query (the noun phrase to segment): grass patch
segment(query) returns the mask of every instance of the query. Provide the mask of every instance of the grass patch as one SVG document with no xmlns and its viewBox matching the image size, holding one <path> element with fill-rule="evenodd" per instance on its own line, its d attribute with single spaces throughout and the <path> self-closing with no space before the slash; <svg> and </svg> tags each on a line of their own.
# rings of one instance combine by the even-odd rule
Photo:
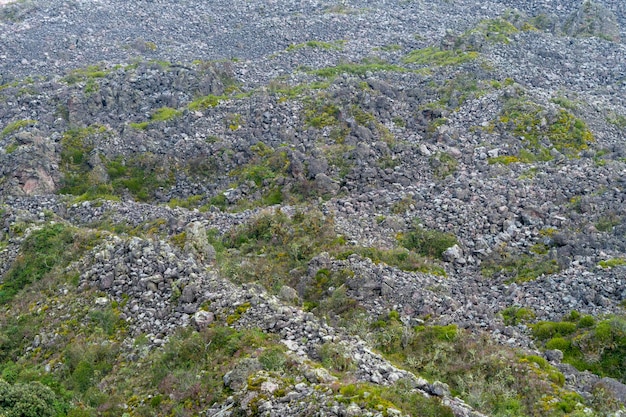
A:
<svg viewBox="0 0 626 417">
<path fill-rule="evenodd" d="M 329 42 L 314 40 L 309 41 L 297 44 L 292 44 L 287 47 L 286 51 L 291 52 L 307 48 L 315 49 L 328 50 L 326 51 L 334 50 L 338 51 L 342 50 L 346 42 L 345 40 L 340 40 Z"/>
<path fill-rule="evenodd" d="M 408 72 L 406 68 L 400 66 L 387 63 L 386 61 L 370 59 L 371 60 L 365 60 L 360 63 L 343 63 L 336 66 L 328 67 L 315 70 L 309 70 L 308 73 L 325 78 L 334 78 L 343 74 L 349 74 L 359 76 L 363 76 L 369 72 L 373 73 L 386 71 L 387 72 Z"/>
<path fill-rule="evenodd" d="M 71 73 L 62 79 L 68 84 L 75 84 L 79 82 L 88 81 L 93 81 L 98 78 L 103 78 L 107 76 L 110 71 L 104 69 L 99 65 L 92 65 L 85 68 L 80 69 L 76 69 L 70 72 Z"/>
<path fill-rule="evenodd" d="M 626 116 L 623 115 L 615 112 L 609 112 L 609 113 L 606 118 L 608 122 L 612 124 L 621 129 L 626 129 Z"/>
<path fill-rule="evenodd" d="M 501 18 L 497 18 L 495 19 L 489 19 L 483 20 L 473 29 L 461 36 L 462 40 L 472 35 L 479 34 L 483 35 L 486 40 L 492 43 L 502 43 L 506 44 L 510 43 L 510 36 L 520 32 L 513 24 L 506 20 Z"/>
<path fill-rule="evenodd" d="M 182 111 L 177 110 L 173 108 L 167 107 L 161 107 L 153 112 L 153 113 L 150 117 L 150 122 L 166 122 L 172 120 L 181 116 L 182 115 Z"/>
<path fill-rule="evenodd" d="M 605 260 L 599 262 L 598 265 L 599 267 L 607 269 L 626 265 L 626 258 L 613 258 Z"/>
<path fill-rule="evenodd" d="M 128 193 L 134 197 L 138 201 L 149 201 L 159 189 L 169 187 L 172 182 L 171 173 L 155 155 L 147 153 L 137 156 L 128 158 L 118 157 L 112 160 L 106 160 L 105 165 L 110 182 L 110 185 L 115 195 L 122 195 Z"/>
<path fill-rule="evenodd" d="M 405 64 L 412 64 L 432 66 L 457 66 L 477 59 L 479 55 L 477 52 L 465 52 L 458 50 L 445 50 L 435 47 L 429 47 L 412 51 L 402 59 Z"/>
<path fill-rule="evenodd" d="M 254 329 L 237 331 L 227 327 L 215 326 L 199 332 L 184 328 L 171 338 L 162 351 L 155 352 L 150 359 L 151 366 L 147 373 L 149 378 L 144 383 L 144 389 L 159 396 L 160 400 L 153 403 L 150 411 L 154 415 L 171 415 L 177 406 L 184 405 L 185 415 L 199 415 L 210 405 L 217 401 L 222 401 L 230 394 L 230 390 L 224 386 L 223 376 L 241 361 L 250 357 L 256 350 L 263 349 L 260 361 L 262 365 L 274 369 L 278 364 L 275 352 L 283 352 L 276 338 Z M 288 365 L 284 362 L 280 365 L 284 370 Z"/>
<path fill-rule="evenodd" d="M 188 106 L 189 109 L 193 111 L 204 110 L 210 107 L 215 107 L 222 101 L 227 99 L 228 97 L 224 95 L 218 96 L 210 94 L 206 96 L 200 97 L 192 101 Z"/>
<path fill-rule="evenodd" d="M 237 282 L 260 282 L 271 291 L 278 292 L 284 284 L 300 289 L 305 303 L 309 303 L 310 308 L 321 305 L 323 300 L 331 295 L 326 292 L 329 287 L 340 288 L 351 276 L 350 271 L 338 271 L 320 270 L 312 277 L 307 275 L 309 261 L 321 252 L 326 252 L 339 259 L 344 259 L 353 254 L 368 257 L 375 262 L 383 262 L 406 270 L 431 272 L 443 274 L 443 269 L 431 260 L 414 250 L 405 248 L 386 249 L 349 246 L 343 237 L 336 234 L 333 221 L 316 210 L 299 211 L 290 217 L 279 210 L 267 212 L 221 237 L 216 237 L 211 241 L 218 252 L 218 260 L 224 274 Z M 427 241 L 420 249 L 425 253 L 437 253 L 437 249 L 433 249 L 435 240 L 429 233 Z M 345 300 L 345 307 L 351 302 Z"/>
<path fill-rule="evenodd" d="M 512 163 L 522 162 L 521 161 L 520 157 L 509 155 L 502 155 L 500 156 L 488 158 L 488 163 L 492 165 L 495 164 L 499 164 L 508 165 Z"/>
<path fill-rule="evenodd" d="M 316 82 L 300 84 L 293 86 L 290 85 L 281 81 L 281 79 L 271 80 L 267 88 L 269 92 L 279 96 L 279 101 L 283 101 L 296 98 L 304 94 L 313 90 L 322 90 L 326 89 L 330 86 L 330 82 L 327 81 L 323 82 Z"/>
<path fill-rule="evenodd" d="M 38 123 L 36 120 L 28 119 L 19 120 L 14 122 L 9 123 L 0 133 L 0 139 L 1 139 L 25 127 L 36 125 Z"/>
<path fill-rule="evenodd" d="M 146 130 L 149 124 L 149 122 L 145 121 L 143 122 L 136 122 L 138 123 L 133 122 L 129 123 L 129 126 L 134 129 L 139 130 Z"/>
<path fill-rule="evenodd" d="M 98 137 L 107 133 L 106 128 L 96 125 L 85 128 L 78 128 L 67 131 L 61 139 L 61 166 L 64 177 L 59 193 L 73 195 L 88 199 L 104 198 L 111 199 L 116 199 L 120 196 L 128 194 L 140 201 L 148 201 L 159 188 L 166 187 L 171 184 L 172 178 L 163 160 L 159 160 L 153 155 L 148 153 L 132 157 L 119 157 L 109 160 L 104 157 L 99 157 L 102 166 L 96 168 L 105 171 L 106 175 L 96 175 L 89 159 Z"/>
<path fill-rule="evenodd" d="M 494 278 L 502 278 L 509 282 L 521 282 L 533 280 L 543 275 L 548 275 L 556 273 L 560 271 L 558 263 L 546 254 L 535 254 L 537 253 L 515 255 L 510 253 L 501 253 L 492 259 L 485 261 L 482 268 L 482 274 L 487 277 Z"/>
<path fill-rule="evenodd" d="M 563 96 L 559 96 L 552 99 L 550 101 L 554 103 L 567 110 L 572 111 L 576 111 L 579 107 L 577 103 Z"/>
<path fill-rule="evenodd" d="M 614 213 L 610 213 L 600 217 L 595 224 L 596 229 L 601 232 L 608 232 L 612 231 L 614 227 L 620 225 L 622 221 L 618 215 Z"/>
<path fill-rule="evenodd" d="M 350 384 L 342 386 L 339 390 L 339 394 L 336 398 L 340 403 L 347 404 L 354 403 L 365 409 L 372 410 L 387 410 L 392 409 L 397 410 L 404 415 L 408 415 L 424 417 L 452 417 L 454 414 L 450 408 L 442 404 L 440 400 L 434 397 L 428 398 L 423 395 L 412 390 L 408 381 L 401 381 L 390 387 L 384 387 L 368 383 Z"/>
</svg>

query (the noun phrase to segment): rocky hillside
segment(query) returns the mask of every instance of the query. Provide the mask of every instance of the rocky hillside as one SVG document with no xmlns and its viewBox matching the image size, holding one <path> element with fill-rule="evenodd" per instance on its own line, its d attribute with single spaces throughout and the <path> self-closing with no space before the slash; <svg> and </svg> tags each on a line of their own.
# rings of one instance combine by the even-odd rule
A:
<svg viewBox="0 0 626 417">
<path fill-rule="evenodd" d="M 626 12 L 620 1 L 563 0 L 221 1 L 24 0 L 0 6 L 0 416 L 605 416 L 622 414 L 626 401 Z"/>
</svg>

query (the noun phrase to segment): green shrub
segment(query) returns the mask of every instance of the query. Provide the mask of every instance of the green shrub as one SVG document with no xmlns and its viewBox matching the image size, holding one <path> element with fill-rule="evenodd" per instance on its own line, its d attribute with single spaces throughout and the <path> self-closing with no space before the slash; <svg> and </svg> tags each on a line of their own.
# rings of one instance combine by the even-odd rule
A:
<svg viewBox="0 0 626 417">
<path fill-rule="evenodd" d="M 558 349 L 564 352 L 564 362 L 572 365 L 581 370 L 588 370 L 601 376 L 609 376 L 626 382 L 626 366 L 622 360 L 626 352 L 626 319 L 620 316 L 616 316 L 597 322 L 593 317 L 576 315 L 565 318 L 574 321 L 551 322 L 540 322 L 532 326 L 533 336 L 547 349 Z"/>
<path fill-rule="evenodd" d="M 537 104 L 529 101 L 514 99 L 507 101 L 498 122 L 506 129 L 513 132 L 515 136 L 523 138 L 525 147 L 542 160 L 546 158 L 542 156 L 549 151 L 542 144 L 542 140 L 546 139 L 560 152 L 568 156 L 575 156 L 581 151 L 587 149 L 590 143 L 594 142 L 594 136 L 585 123 L 566 110 L 561 109 L 555 112 L 549 111 Z"/>
<path fill-rule="evenodd" d="M 563 415 L 562 411 L 557 411 L 556 403 L 568 397 L 568 393 L 560 388 L 564 382 L 564 376 L 539 356 L 519 356 L 517 352 L 495 343 L 486 335 L 481 336 L 473 335 L 454 326 L 418 326 L 409 335 L 410 328 L 404 328 L 401 336 L 405 342 L 395 343 L 394 349 L 382 350 L 382 346 L 376 346 L 396 363 L 422 376 L 447 383 L 454 395 L 463 399 L 474 408 L 486 414 L 501 417 L 510 416 Z M 387 330 L 389 326 L 395 326 L 397 321 L 371 328 L 374 333 Z M 554 403 L 547 404 L 542 400 L 546 398 L 554 398 Z M 357 396 L 359 391 L 352 390 L 350 395 Z"/>
<path fill-rule="evenodd" d="M 275 371 L 279 372 L 284 370 L 285 366 L 286 366 L 287 358 L 283 350 L 277 347 L 275 347 L 264 350 L 259 357 L 259 361 L 265 370 L 270 371 Z"/>
<path fill-rule="evenodd" d="M 143 122 L 139 122 L 135 123 L 133 122 L 129 123 L 129 126 L 134 129 L 139 130 L 146 130 L 149 124 L 149 122 L 145 121 Z"/>
<path fill-rule="evenodd" d="M 65 381 L 66 388 L 77 391 L 84 394 L 91 388 L 96 386 L 113 368 L 119 349 L 118 345 L 113 343 L 88 343 L 80 341 L 67 346 L 64 352 L 66 378 Z"/>
<path fill-rule="evenodd" d="M 458 243 L 457 239 L 454 235 L 436 230 L 427 230 L 418 225 L 413 228 L 413 229 L 401 236 L 399 240 L 401 245 L 410 250 L 414 250 L 416 253 L 433 258 L 437 258 L 441 259 L 444 251 Z"/>
<path fill-rule="evenodd" d="M 458 334 L 458 327 L 455 325 L 447 325 L 445 326 L 419 326 L 414 330 L 419 334 L 421 338 L 427 340 L 431 342 L 436 341 L 451 341 L 455 340 Z"/>
<path fill-rule="evenodd" d="M 504 324 L 511 326 L 514 326 L 518 324 L 527 322 L 533 319 L 535 316 L 534 312 L 530 309 L 522 307 L 511 306 L 502 311 L 501 313 L 503 317 Z"/>
<path fill-rule="evenodd" d="M 515 26 L 505 19 L 499 18 L 489 19 L 483 20 L 474 28 L 464 33 L 459 41 L 460 44 L 465 39 L 470 36 L 478 33 L 484 36 L 486 40 L 492 43 L 503 43 L 507 44 L 511 41 L 509 37 L 519 31 Z"/>
<path fill-rule="evenodd" d="M 55 404 L 57 401 L 55 394 L 51 389 L 37 382 L 31 382 L 27 384 L 19 384 L 11 385 L 0 378 L 0 415 L 8 417 L 53 417 L 57 415 L 55 408 Z"/>
<path fill-rule="evenodd" d="M 594 326 L 596 322 L 596 321 L 592 316 L 588 315 L 581 317 L 579 321 L 578 322 L 578 327 L 581 328 L 589 328 Z"/>
<path fill-rule="evenodd" d="M 319 347 L 318 353 L 322 365 L 327 368 L 339 372 L 345 372 L 356 369 L 356 366 L 353 362 L 346 349 L 343 345 L 337 344 L 331 342 L 327 342 Z"/>
<path fill-rule="evenodd" d="M 556 349 L 560 350 L 564 352 L 568 350 L 571 346 L 571 342 L 562 337 L 554 337 L 549 340 L 546 344 L 546 349 Z"/>
<path fill-rule="evenodd" d="M 288 365 L 283 359 L 282 346 L 278 344 L 277 338 L 267 335 L 257 329 L 235 330 L 229 327 L 215 326 L 198 332 L 188 328 L 180 330 L 172 336 L 162 349 L 153 352 L 146 363 L 150 366 L 147 372 L 147 377 L 139 380 L 149 392 L 155 392 L 163 398 L 158 401 L 151 402 L 147 415 L 169 415 L 172 405 L 184 406 L 186 415 L 200 415 L 213 403 L 224 400 L 232 393 L 224 385 L 223 377 L 228 372 L 234 369 L 241 360 L 249 357 L 263 348 L 259 360 L 267 369 L 286 370 Z"/>
<path fill-rule="evenodd" d="M 621 225 L 621 218 L 614 213 L 610 213 L 600 217 L 596 223 L 595 226 L 598 231 L 605 232 L 609 232 L 616 226 Z"/>
<path fill-rule="evenodd" d="M 575 323 L 567 322 L 555 322 L 543 321 L 535 324 L 531 326 L 533 335 L 536 338 L 540 340 L 547 340 L 557 336 L 566 336 L 571 334 L 575 332 L 577 327 Z"/>
<path fill-rule="evenodd" d="M 87 81 L 91 81 L 97 78 L 102 78 L 107 76 L 110 71 L 101 68 L 100 65 L 92 65 L 85 68 L 77 69 L 70 72 L 71 73 L 62 80 L 69 84 L 74 84 L 80 82 Z"/>
<path fill-rule="evenodd" d="M 338 106 L 325 100 L 321 100 L 320 96 L 316 101 L 309 100 L 305 101 L 304 120 L 306 125 L 320 129 L 329 126 L 337 125 L 339 121 L 340 110 Z"/>
</svg>

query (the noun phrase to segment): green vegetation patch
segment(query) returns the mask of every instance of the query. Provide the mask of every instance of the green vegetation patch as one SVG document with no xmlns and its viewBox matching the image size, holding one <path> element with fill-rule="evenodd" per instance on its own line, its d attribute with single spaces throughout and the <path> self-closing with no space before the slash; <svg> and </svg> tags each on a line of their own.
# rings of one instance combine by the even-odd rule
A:
<svg viewBox="0 0 626 417">
<path fill-rule="evenodd" d="M 99 135 L 105 134 L 107 130 L 104 126 L 92 125 L 85 128 L 74 128 L 65 132 L 61 140 L 61 170 L 64 175 L 59 193 L 66 194 L 80 195 L 86 193 L 89 187 L 88 173 L 91 169 L 88 162 L 90 153 L 94 150 L 94 139 Z M 107 190 L 97 190 L 102 194 L 107 194 Z"/>
<path fill-rule="evenodd" d="M 58 223 L 46 225 L 42 228 L 34 231 L 26 238 L 22 244 L 20 253 L 9 270 L 6 274 L 0 287 L 0 305 L 7 304 L 25 287 L 41 279 L 55 269 L 65 267 L 73 260 L 77 259 L 82 253 L 93 245 L 93 241 L 90 236 L 79 233 L 76 229 Z"/>
<path fill-rule="evenodd" d="M 518 156 L 508 155 L 500 155 L 500 156 L 488 158 L 488 163 L 493 165 L 494 164 L 499 164 L 508 165 L 512 163 L 516 163 L 522 161 Z"/>
<path fill-rule="evenodd" d="M 93 125 L 86 128 L 76 128 L 67 131 L 61 139 L 61 169 L 64 175 L 59 193 L 80 196 L 87 199 L 94 199 L 98 198 L 115 199 L 127 194 L 140 201 L 146 201 L 151 199 L 159 188 L 169 187 L 173 181 L 172 174 L 166 162 L 149 153 L 127 157 L 119 156 L 110 160 L 100 155 L 93 155 L 95 144 L 100 136 L 108 134 L 106 127 Z"/>
<path fill-rule="evenodd" d="M 428 47 L 421 49 L 412 51 L 403 58 L 403 62 L 409 64 L 414 64 L 432 66 L 457 66 L 474 60 L 478 58 L 479 54 L 473 51 L 469 52 L 466 52 L 458 50 L 445 50 L 435 47 Z"/>
<path fill-rule="evenodd" d="M 231 171 L 229 175 L 237 179 L 237 184 L 247 183 L 251 183 L 261 191 L 261 195 L 259 201 L 254 201 L 243 199 L 237 202 L 240 208 L 259 206 L 268 206 L 282 203 L 284 198 L 281 185 L 279 185 L 280 179 L 288 176 L 288 170 L 290 166 L 290 162 L 286 150 L 280 148 L 276 150 L 262 142 L 258 142 L 250 147 L 252 155 L 251 159 L 245 164 Z M 221 202 L 215 199 L 212 203 L 226 208 L 226 201 Z"/>
<path fill-rule="evenodd" d="M 1 139 L 25 127 L 36 125 L 38 123 L 36 120 L 28 119 L 19 120 L 14 122 L 9 123 L 0 133 L 0 139 Z"/>
<path fill-rule="evenodd" d="M 342 50 L 346 42 L 345 40 L 338 40 L 330 42 L 321 41 L 317 40 L 312 40 L 297 44 L 291 44 L 286 50 L 287 52 L 291 52 L 307 48 L 326 50 Z"/>
<path fill-rule="evenodd" d="M 191 111 L 204 110 L 210 107 L 215 107 L 222 101 L 227 99 L 228 97 L 224 95 L 219 96 L 213 95 L 209 95 L 200 97 L 192 101 L 188 106 Z"/>
<path fill-rule="evenodd" d="M 337 259 L 346 259 L 353 254 L 358 254 L 359 256 L 371 259 L 376 264 L 382 263 L 393 266 L 405 271 L 415 271 L 443 276 L 446 276 L 445 269 L 437 263 L 432 261 L 432 259 L 440 259 L 440 255 L 436 255 L 438 251 L 434 247 L 433 241 L 425 242 L 418 247 L 407 247 L 412 245 L 405 240 L 407 236 L 402 236 L 399 243 L 404 247 L 389 249 L 383 249 L 372 247 L 358 247 L 347 250 L 337 254 Z M 424 232 L 434 234 L 437 232 L 431 230 Z M 414 232 L 408 232 L 409 235 Z"/>
<path fill-rule="evenodd" d="M 598 266 L 602 268 L 612 268 L 626 265 L 626 258 L 613 258 L 605 260 L 598 262 Z"/>
<path fill-rule="evenodd" d="M 339 118 L 341 111 L 338 106 L 330 101 L 326 94 L 320 94 L 314 99 L 310 98 L 305 100 L 304 117 L 305 125 L 319 129 L 330 126 L 337 126 L 340 122 Z"/>
<path fill-rule="evenodd" d="M 596 229 L 601 232 L 608 232 L 612 231 L 614 227 L 620 225 L 622 222 L 621 216 L 620 216 L 613 212 L 609 212 L 599 217 L 595 224 Z"/>
<path fill-rule="evenodd" d="M 535 318 L 535 313 L 531 309 L 523 307 L 511 306 L 502 311 L 501 313 L 505 325 L 514 326 L 518 324 L 526 323 Z"/>
<path fill-rule="evenodd" d="M 501 346 L 492 341 L 488 335 L 478 335 L 459 329 L 455 326 L 419 326 L 412 328 L 401 322 L 397 312 L 393 311 L 372 324 L 369 331 L 375 345 L 385 356 L 406 369 L 432 380 L 441 381 L 448 384 L 453 395 L 460 397 L 477 410 L 491 416 L 533 416 L 538 415 L 565 416 L 576 410 L 582 411 L 586 405 L 581 397 L 563 388 L 565 376 L 541 357 L 522 355 L 515 350 Z M 350 388 L 350 392 L 358 400 L 358 392 Z"/>
<path fill-rule="evenodd" d="M 433 173 L 436 178 L 443 179 L 450 175 L 452 175 L 457 171 L 458 162 L 455 158 L 448 153 L 444 152 L 440 152 L 430 158 L 429 162 L 433 170 Z"/>
<path fill-rule="evenodd" d="M 443 252 L 459 242 L 453 234 L 447 233 L 432 229 L 426 229 L 418 224 L 414 226 L 411 230 L 399 236 L 399 241 L 402 246 L 419 254 L 431 258 L 442 259 Z"/>
<path fill-rule="evenodd" d="M 598 375 L 612 377 L 626 383 L 626 365 L 623 359 L 626 354 L 626 318 L 622 316 L 612 316 L 606 319 L 598 321 L 590 316 L 583 316 L 574 311 L 570 315 L 559 322 L 542 321 L 531 326 L 533 336 L 545 349 L 560 349 L 564 355 L 563 361 L 572 365 L 581 370 L 588 370 Z"/>
<path fill-rule="evenodd" d="M 116 195 L 122 195 L 126 192 L 130 193 L 134 198 L 140 201 L 148 201 L 153 197 L 155 192 L 162 188 L 166 188 L 170 186 L 172 182 L 172 174 L 155 155 L 147 154 L 128 158 L 118 157 L 112 160 L 105 160 L 105 164 L 111 187 Z"/>
<path fill-rule="evenodd" d="M 62 80 L 69 84 L 75 84 L 79 82 L 88 81 L 93 81 L 98 78 L 103 78 L 107 76 L 110 71 L 102 68 L 100 65 L 92 65 L 85 68 L 73 70 Z"/>
<path fill-rule="evenodd" d="M 143 122 L 133 122 L 129 123 L 129 126 L 134 129 L 139 130 L 146 130 L 149 125 L 149 122 L 145 121 Z"/>
<path fill-rule="evenodd" d="M 330 81 L 306 83 L 292 86 L 284 82 L 280 79 L 277 79 L 270 82 L 267 88 L 270 93 L 278 95 L 281 102 L 289 99 L 293 99 L 301 96 L 314 90 L 322 90 L 327 89 L 330 85 Z"/>
<path fill-rule="evenodd" d="M 448 407 L 442 404 L 440 399 L 433 397 L 428 398 L 412 389 L 409 381 L 399 381 L 391 387 L 385 387 L 368 383 L 350 384 L 342 386 L 339 390 L 339 395 L 335 397 L 340 403 L 347 404 L 355 403 L 364 409 L 377 411 L 382 410 L 387 411 L 391 409 L 400 412 L 404 415 L 418 416 L 423 417 L 450 417 L 454 416 L 452 410 Z"/>
<path fill-rule="evenodd" d="M 259 362 L 267 369 L 275 369 L 279 361 L 283 362 L 280 368 L 285 369 L 287 365 L 281 353 L 283 349 L 276 338 L 255 329 L 237 331 L 227 327 L 215 326 L 199 332 L 183 329 L 171 338 L 162 351 L 155 352 L 149 360 L 152 365 L 148 371 L 148 380 L 143 382 L 143 389 L 161 399 L 142 406 L 144 414 L 137 415 L 171 415 L 179 406 L 184 405 L 185 415 L 198 415 L 210 405 L 217 401 L 222 401 L 231 393 L 224 385 L 223 376 L 240 362 L 249 358 L 260 349 L 264 349 Z"/>
<path fill-rule="evenodd" d="M 516 254 L 504 251 L 497 254 L 492 258 L 483 262 L 482 270 L 482 274 L 487 277 L 496 278 L 496 277 L 503 278 L 508 282 L 521 282 L 533 280 L 543 275 L 549 275 L 559 272 L 560 268 L 556 260 L 550 258 L 548 253 L 539 253 L 533 252 L 526 254 Z"/>
<path fill-rule="evenodd" d="M 54 392 L 49 388 L 38 382 L 18 383 L 12 385 L 0 378 L 0 415 L 10 417 L 54 417 L 59 415 L 58 411 L 56 407 L 58 401 Z"/>
<path fill-rule="evenodd" d="M 309 261 L 321 252 L 326 252 L 342 260 L 353 254 L 371 258 L 376 262 L 384 262 L 396 267 L 444 274 L 443 270 L 432 260 L 414 250 L 405 248 L 383 249 L 347 245 L 345 239 L 335 233 L 333 220 L 316 210 L 298 211 L 291 217 L 278 210 L 271 212 L 266 212 L 242 226 L 221 237 L 215 236 L 212 242 L 222 260 L 218 262 L 222 267 L 223 274 L 238 282 L 246 282 L 257 281 L 273 292 L 278 292 L 283 285 L 302 287 L 302 279 L 308 280 L 303 289 L 304 300 L 311 309 L 321 304 L 322 299 L 331 295 L 325 292 L 330 287 L 339 288 L 352 276 L 350 271 L 318 271 L 312 279 L 306 276 Z M 420 250 L 427 255 L 440 256 L 439 249 L 436 245 L 440 243 L 438 234 L 413 239 L 407 238 L 407 245 L 420 244 Z M 340 297 L 342 293 L 338 293 L 334 296 Z"/>
<path fill-rule="evenodd" d="M 309 70 L 308 73 L 326 78 L 334 78 L 345 73 L 358 76 L 363 76 L 370 71 L 372 73 L 385 71 L 390 72 L 408 72 L 406 68 L 396 65 L 390 64 L 383 60 L 370 58 L 372 59 L 364 59 L 361 63 L 343 63 L 336 66 L 328 67 L 315 70 Z"/>
<path fill-rule="evenodd" d="M 525 149 L 540 158 L 544 156 L 550 158 L 545 145 L 545 141 L 559 151 L 567 156 L 574 157 L 581 151 L 587 149 L 590 143 L 595 141 L 594 137 L 585 122 L 565 110 L 550 111 L 535 103 L 523 100 L 509 100 L 505 105 L 504 109 L 499 118 L 499 122 L 504 129 L 523 139 Z M 527 155 L 520 155 L 520 159 L 530 157 Z"/>
<path fill-rule="evenodd" d="M 182 115 L 182 111 L 180 111 L 170 107 L 161 107 L 153 112 L 153 113 L 150 117 L 150 122 L 166 122 L 174 119 Z"/>
<path fill-rule="evenodd" d="M 508 44 L 510 41 L 510 36 L 520 32 L 513 24 L 506 20 L 501 18 L 497 18 L 495 19 L 489 19 L 483 20 L 473 29 L 465 33 L 462 38 L 473 35 L 478 33 L 484 36 L 489 42 L 496 43 L 503 43 Z"/>
<path fill-rule="evenodd" d="M 621 129 L 626 129 L 626 116 L 618 113 L 616 112 L 609 112 L 609 113 L 606 117 L 608 122 L 612 124 Z"/>
</svg>

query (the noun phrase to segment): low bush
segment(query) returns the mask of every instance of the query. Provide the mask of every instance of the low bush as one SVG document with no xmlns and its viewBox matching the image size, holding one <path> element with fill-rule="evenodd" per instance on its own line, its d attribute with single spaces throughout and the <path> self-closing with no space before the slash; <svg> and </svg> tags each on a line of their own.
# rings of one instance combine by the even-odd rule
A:
<svg viewBox="0 0 626 417">
<path fill-rule="evenodd" d="M 410 250 L 412 250 L 421 255 L 433 258 L 441 259 L 444 251 L 458 243 L 457 239 L 454 235 L 436 230 L 427 230 L 417 224 L 415 227 L 400 237 L 399 241 L 401 245 Z"/>
<path fill-rule="evenodd" d="M 626 318 L 619 316 L 613 316 L 597 322 L 592 316 L 582 316 L 578 314 L 570 314 L 564 321 L 556 322 L 539 322 L 531 326 L 533 335 L 545 349 L 560 349 L 564 354 L 564 362 L 572 365 L 581 370 L 588 370 L 601 376 L 608 376 L 626 382 L 626 365 L 622 359 L 626 354 Z"/>
</svg>

